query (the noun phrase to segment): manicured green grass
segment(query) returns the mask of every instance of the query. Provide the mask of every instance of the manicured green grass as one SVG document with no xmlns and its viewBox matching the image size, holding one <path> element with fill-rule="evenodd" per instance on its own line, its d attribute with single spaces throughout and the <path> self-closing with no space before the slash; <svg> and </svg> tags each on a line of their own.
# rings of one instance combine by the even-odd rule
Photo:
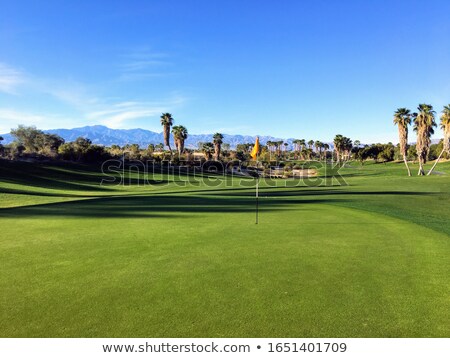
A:
<svg viewBox="0 0 450 358">
<path fill-rule="evenodd" d="M 346 186 L 330 180 L 327 185 L 308 187 L 306 183 L 278 180 L 274 188 L 261 181 L 260 224 L 254 225 L 254 180 L 210 177 L 215 186 L 196 183 L 182 186 L 186 175 L 171 182 L 172 176 L 158 174 L 150 179 L 170 181 L 139 187 L 136 173 L 131 174 L 131 184 L 123 186 L 98 186 L 102 177 L 95 167 L 74 165 L 56 166 L 0 161 L 0 337 L 374 337 L 449 337 L 450 330 L 450 175 L 406 178 L 402 163 L 361 165 L 354 163 L 341 170 Z M 450 173 L 450 162 L 437 165 L 438 172 Z"/>
</svg>

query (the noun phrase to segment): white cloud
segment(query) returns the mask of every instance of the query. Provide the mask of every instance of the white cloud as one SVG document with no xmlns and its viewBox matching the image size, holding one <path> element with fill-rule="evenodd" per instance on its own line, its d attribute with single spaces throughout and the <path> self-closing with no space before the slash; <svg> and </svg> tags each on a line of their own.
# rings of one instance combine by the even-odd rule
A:
<svg viewBox="0 0 450 358">
<path fill-rule="evenodd" d="M 127 124 L 131 121 L 148 117 L 156 117 L 160 116 L 162 112 L 173 111 L 174 108 L 182 104 L 186 101 L 185 97 L 175 94 L 170 98 L 162 101 L 148 102 L 132 101 L 113 103 L 104 103 L 100 106 L 97 106 L 97 109 L 85 114 L 87 118 L 98 123 L 114 128 L 120 128 L 127 127 Z M 152 128 L 153 130 L 156 126 Z"/>
<path fill-rule="evenodd" d="M 174 74 L 166 71 L 168 66 L 172 65 L 168 60 L 167 62 L 168 55 L 164 53 L 152 52 L 145 48 L 130 51 L 122 56 L 124 62 L 119 65 L 120 75 L 119 73 L 118 81 L 129 81 L 142 80 L 151 78 L 164 77 L 170 76 Z"/>
<path fill-rule="evenodd" d="M 65 127 L 74 123 L 74 121 L 62 116 L 55 115 L 41 114 L 19 111 L 9 108 L 0 108 L 0 133 L 8 133 L 12 128 L 16 128 L 20 124 L 28 126 L 35 126 L 41 129 L 51 129 Z"/>
<path fill-rule="evenodd" d="M 101 102 L 99 98 L 91 93 L 87 88 L 87 86 L 77 82 L 70 81 L 65 83 L 61 86 L 61 81 L 42 81 L 41 88 L 38 89 L 51 95 L 55 98 L 72 106 L 80 110 L 82 110 L 90 107 Z"/>
<path fill-rule="evenodd" d="M 131 72 L 132 71 L 139 71 L 144 70 L 150 67 L 160 66 L 169 64 L 165 61 L 159 60 L 148 59 L 146 60 L 142 60 L 132 61 L 121 65 L 121 68 L 125 71 Z"/>
<path fill-rule="evenodd" d="M 27 113 L 17 111 L 13 109 L 5 108 L 0 108 L 0 119 L 6 121 L 14 121 L 19 122 L 23 121 L 24 123 L 37 122 L 41 122 L 45 120 L 44 116 Z"/>
<path fill-rule="evenodd" d="M 0 132 L 5 133 L 19 124 L 34 125 L 41 129 L 64 128 L 88 125 L 101 124 L 115 128 L 127 128 L 139 126 L 140 122 L 145 123 L 144 128 L 155 130 L 159 127 L 158 117 L 164 112 L 173 112 L 188 99 L 176 91 L 152 100 L 131 98 L 126 96 L 105 96 L 109 89 L 99 84 L 95 86 L 72 80 L 67 80 L 32 77 L 27 77 L 27 95 L 47 95 L 48 101 L 45 107 L 52 107 L 50 111 L 43 113 L 41 108 L 30 108 L 27 102 L 27 97 L 18 99 L 21 106 L 0 108 Z M 0 63 L 0 91 L 13 93 L 18 85 L 24 81 L 23 76 L 19 71 Z M 144 52 L 133 55 L 136 60 L 145 62 L 144 58 L 150 56 L 157 58 L 164 57 L 164 54 L 149 55 Z M 154 119 L 147 121 L 149 117 Z"/>
<path fill-rule="evenodd" d="M 154 108 L 150 108 L 138 110 L 132 110 L 124 111 L 115 115 L 104 118 L 100 122 L 105 125 L 109 127 L 115 128 L 119 128 L 124 125 L 127 121 L 135 119 L 143 118 L 148 117 L 153 117 L 159 115 L 166 110 L 164 107 L 156 107 Z"/>
<path fill-rule="evenodd" d="M 0 92 L 4 92 L 10 94 L 17 94 L 17 87 L 25 81 L 24 76 L 20 71 L 9 66 L 3 63 L 0 63 Z"/>
</svg>

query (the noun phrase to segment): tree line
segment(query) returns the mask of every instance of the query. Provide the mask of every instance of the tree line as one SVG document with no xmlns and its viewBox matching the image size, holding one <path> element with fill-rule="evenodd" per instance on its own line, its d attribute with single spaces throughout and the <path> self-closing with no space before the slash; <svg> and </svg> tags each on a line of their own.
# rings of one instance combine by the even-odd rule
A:
<svg viewBox="0 0 450 358">
<path fill-rule="evenodd" d="M 112 158 L 122 158 L 133 160 L 169 161 L 175 165 L 182 162 L 189 164 L 195 160 L 195 152 L 203 153 L 201 160 L 226 162 L 235 161 L 251 161 L 250 153 L 255 143 L 241 143 L 233 150 L 223 141 L 224 137 L 221 133 L 215 133 L 211 142 L 199 142 L 197 151 L 185 148 L 185 142 L 189 135 L 186 126 L 176 124 L 171 113 L 163 113 L 159 119 L 163 130 L 164 143 L 150 144 L 144 149 L 137 144 L 128 144 L 124 146 L 112 145 L 108 147 L 93 144 L 90 139 L 81 137 L 71 142 L 67 142 L 57 134 L 49 134 L 35 128 L 21 125 L 10 131 L 16 140 L 7 146 L 1 146 L 2 139 L 0 136 L 0 156 L 15 159 L 24 156 L 34 156 L 82 162 L 98 162 Z M 382 144 L 362 145 L 359 140 L 353 141 L 349 138 L 340 134 L 336 135 L 333 141 L 333 149 L 329 144 L 316 140 L 294 139 L 292 150 L 286 141 L 269 141 L 260 147 L 259 160 L 264 163 L 284 161 L 298 161 L 312 160 L 341 162 L 353 159 L 363 163 L 367 160 L 373 160 L 377 162 L 387 162 L 395 160 L 403 160 L 410 176 L 409 161 L 418 159 L 419 163 L 419 175 L 425 175 L 423 167 L 427 160 L 437 159 L 432 171 L 441 158 L 450 157 L 449 133 L 450 129 L 450 105 L 443 108 L 440 125 L 444 132 L 444 139 L 438 145 L 431 145 L 431 137 L 436 126 L 435 113 L 431 105 L 420 104 L 414 113 L 405 108 L 399 108 L 394 114 L 394 124 L 398 126 L 399 143 L 396 147 L 393 143 Z M 408 128 L 412 123 L 417 134 L 416 146 L 408 146 Z M 174 151 L 170 145 L 173 136 Z"/>
<path fill-rule="evenodd" d="M 409 176 L 411 176 L 411 172 L 409 167 L 407 158 L 408 150 L 408 138 L 409 126 L 413 123 L 413 129 L 416 133 L 416 153 L 419 163 L 419 168 L 418 175 L 425 175 L 424 166 L 429 158 L 431 143 L 431 137 L 434 133 L 434 129 L 437 125 L 435 119 L 436 113 L 433 109 L 433 106 L 429 104 L 420 104 L 417 108 L 417 112 L 412 112 L 406 108 L 398 108 L 394 115 L 393 123 L 398 126 L 399 141 L 400 151 Z M 430 175 L 445 152 L 448 156 L 450 153 L 450 105 L 446 105 L 443 110 L 440 119 L 440 126 L 444 133 L 443 146 L 434 166 L 430 170 L 427 175 Z"/>
</svg>

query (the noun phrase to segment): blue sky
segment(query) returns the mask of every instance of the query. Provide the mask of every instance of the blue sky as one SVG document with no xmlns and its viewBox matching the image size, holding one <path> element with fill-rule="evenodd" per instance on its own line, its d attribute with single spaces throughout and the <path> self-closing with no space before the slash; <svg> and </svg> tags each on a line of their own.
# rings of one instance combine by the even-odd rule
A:
<svg viewBox="0 0 450 358">
<path fill-rule="evenodd" d="M 392 123 L 392 113 L 399 107 L 415 108 L 418 103 L 432 103 L 439 113 L 444 105 L 450 103 L 450 1 L 319 0 L 245 1 L 232 0 L 178 1 L 165 0 L 157 1 L 20 1 L 0 0 L 0 134 L 21 123 L 44 129 L 102 124 L 115 128 L 143 128 L 160 132 L 159 117 L 162 112 L 171 111 L 177 123 L 185 125 L 191 133 L 258 134 L 329 141 L 338 133 L 366 142 L 397 141 L 397 132 Z"/>
</svg>

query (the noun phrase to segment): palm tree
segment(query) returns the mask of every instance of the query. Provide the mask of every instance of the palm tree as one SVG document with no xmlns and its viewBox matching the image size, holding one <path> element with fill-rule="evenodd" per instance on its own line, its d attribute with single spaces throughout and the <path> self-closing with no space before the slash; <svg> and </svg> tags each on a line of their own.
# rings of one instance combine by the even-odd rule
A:
<svg viewBox="0 0 450 358">
<path fill-rule="evenodd" d="M 174 120 L 171 114 L 169 113 L 163 113 L 160 118 L 161 120 L 161 125 L 163 126 L 164 144 L 164 145 L 168 147 L 169 151 L 171 151 L 170 142 L 170 129 L 174 122 Z"/>
<path fill-rule="evenodd" d="M 327 158 L 327 152 L 330 148 L 329 144 L 325 143 L 324 144 L 323 146 L 324 150 L 324 158 L 325 162 Z"/>
<path fill-rule="evenodd" d="M 342 148 L 345 155 L 345 159 L 348 160 L 350 159 L 351 152 L 353 147 L 352 141 L 351 139 L 347 137 L 343 137 L 343 146 Z"/>
<path fill-rule="evenodd" d="M 314 143 L 316 154 L 319 154 L 320 157 L 319 151 L 320 153 L 319 147 L 320 149 L 321 143 L 319 140 L 316 140 Z"/>
<path fill-rule="evenodd" d="M 407 162 L 408 138 L 408 127 L 411 123 L 411 114 L 409 109 L 403 108 L 399 108 L 394 114 L 394 118 L 393 120 L 394 124 L 398 126 L 400 152 L 403 158 L 406 168 L 407 168 L 408 176 L 411 176 L 411 172 Z"/>
<path fill-rule="evenodd" d="M 341 160 L 348 159 L 350 159 L 350 155 L 353 147 L 352 140 L 349 138 L 339 134 L 335 136 L 334 141 L 334 145 L 338 164 Z"/>
<path fill-rule="evenodd" d="M 436 126 L 435 119 L 435 112 L 433 109 L 432 105 L 426 104 L 421 104 L 417 107 L 419 112 L 413 114 L 414 122 L 414 130 L 417 134 L 417 138 L 416 147 L 419 163 L 419 170 L 418 175 L 425 175 L 423 166 L 426 162 L 428 157 L 429 152 L 431 143 L 431 135 L 434 134 L 434 129 L 432 128 Z"/>
<path fill-rule="evenodd" d="M 215 133 L 213 136 L 213 141 L 215 150 L 214 154 L 216 162 L 217 160 L 218 162 L 220 158 L 221 146 L 223 142 L 223 135 L 220 133 Z"/>
<path fill-rule="evenodd" d="M 298 150 L 300 141 L 299 139 L 294 139 L 292 143 L 293 143 L 293 150 L 296 151 Z"/>
<path fill-rule="evenodd" d="M 341 154 L 343 145 L 344 138 L 342 135 L 338 134 L 339 135 L 336 135 L 333 141 L 335 153 L 336 153 L 337 162 L 339 163 L 341 158 Z"/>
<path fill-rule="evenodd" d="M 172 131 L 175 140 L 175 144 L 178 151 L 178 154 L 180 157 L 184 150 L 184 143 L 188 136 L 188 132 L 186 128 L 183 125 L 173 126 Z"/>
<path fill-rule="evenodd" d="M 202 151 L 205 155 L 205 156 L 208 161 L 211 160 L 212 154 L 214 148 L 214 144 L 210 142 L 205 142 L 207 143 L 203 143 L 202 147 Z"/>
<path fill-rule="evenodd" d="M 444 138 L 443 147 L 444 151 L 448 154 L 450 154 L 450 104 L 446 106 L 444 106 L 444 108 L 443 113 L 441 117 L 441 129 L 443 130 L 444 134 Z"/>
<path fill-rule="evenodd" d="M 309 140 L 307 144 L 308 144 L 309 148 L 312 149 L 314 142 L 314 140 Z"/>
<path fill-rule="evenodd" d="M 324 145 L 325 144 L 320 141 L 316 141 L 315 143 L 316 149 L 318 153 L 319 160 L 322 160 L 322 156 Z"/>
<path fill-rule="evenodd" d="M 266 143 L 267 149 L 268 147 L 269 153 L 271 151 L 271 147 L 272 143 L 269 139 Z"/>
<path fill-rule="evenodd" d="M 300 144 L 300 153 L 302 153 L 302 158 L 304 161 L 305 156 L 303 154 L 304 148 L 306 145 L 306 140 L 304 139 L 300 139 L 299 146 Z"/>
<path fill-rule="evenodd" d="M 320 160 L 324 160 L 325 152 L 325 143 L 321 142 L 320 143 Z"/>
<path fill-rule="evenodd" d="M 299 154 L 301 150 L 301 140 L 299 139 L 295 139 L 294 141 L 293 139 L 294 149 L 294 158 L 299 159 Z"/>
<path fill-rule="evenodd" d="M 284 142 L 283 140 L 275 142 L 277 143 L 278 156 L 281 157 L 282 151 L 282 146 Z"/>
<path fill-rule="evenodd" d="M 310 148 L 305 148 L 303 152 L 305 156 L 308 160 L 311 160 L 312 158 L 313 150 Z"/>
<path fill-rule="evenodd" d="M 427 174 L 428 175 L 430 175 L 436 166 L 439 161 L 441 157 L 445 152 L 449 154 L 450 154 L 450 104 L 446 106 L 445 105 L 441 117 L 441 119 L 440 126 L 444 134 L 443 144 L 443 148 L 436 161 L 433 166 Z"/>
<path fill-rule="evenodd" d="M 274 141 L 273 144 L 274 148 L 274 152 L 276 152 L 276 155 L 280 156 L 280 146 L 282 143 L 282 141 Z"/>
</svg>

